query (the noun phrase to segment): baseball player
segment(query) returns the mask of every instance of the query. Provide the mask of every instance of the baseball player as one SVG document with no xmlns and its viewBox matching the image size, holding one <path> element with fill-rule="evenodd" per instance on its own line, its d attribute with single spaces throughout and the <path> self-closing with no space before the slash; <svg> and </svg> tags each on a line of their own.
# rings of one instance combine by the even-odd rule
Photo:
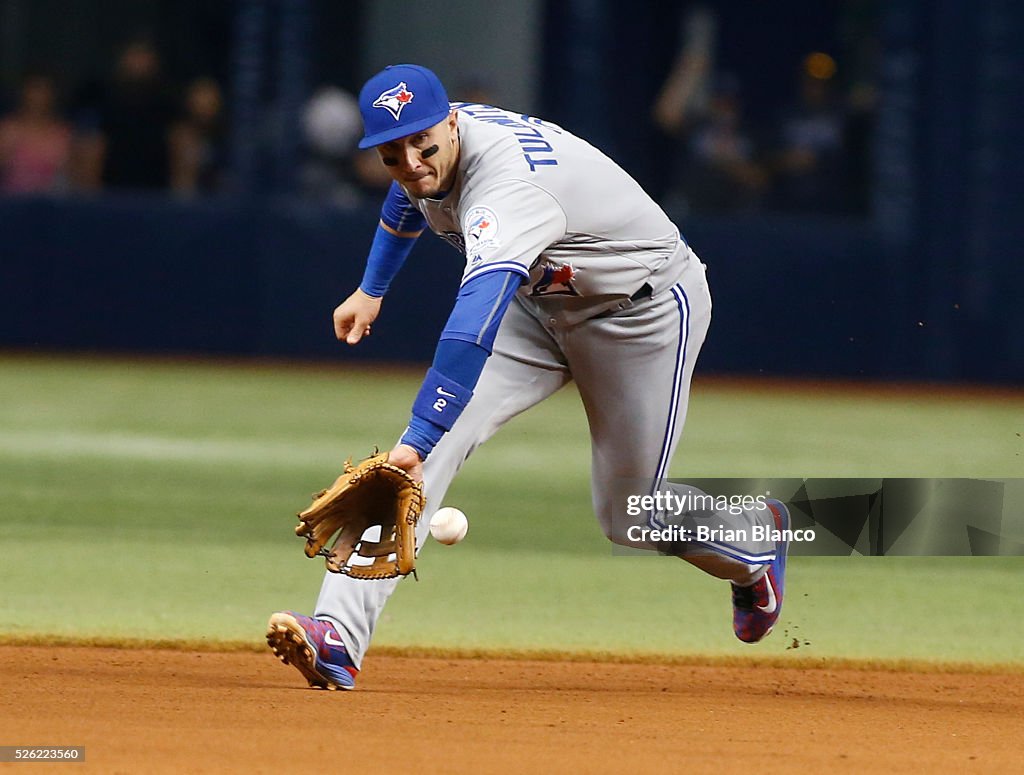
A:
<svg viewBox="0 0 1024 775">
<path fill-rule="evenodd" d="M 704 266 L 667 216 L 627 173 L 594 147 L 560 127 L 533 117 L 477 103 L 450 103 L 442 83 L 429 69 L 415 65 L 394 65 L 370 78 L 358 98 L 366 132 L 359 147 L 375 148 L 392 179 L 360 287 L 333 312 L 336 337 L 352 346 L 370 333 L 389 287 L 417 238 L 427 227 L 462 252 L 466 264 L 458 295 L 404 430 L 389 459 L 423 483 L 427 507 L 417 527 L 418 546 L 427 538 L 431 513 L 441 505 L 448 486 L 467 457 L 510 419 L 574 380 L 584 403 L 592 441 L 593 508 L 604 533 L 614 542 L 636 547 L 634 521 L 624 520 L 619 496 L 624 483 L 640 483 L 651 492 L 661 487 L 685 420 L 691 376 L 710 321 L 711 303 Z M 687 513 L 680 525 L 714 518 L 726 539 L 649 544 L 732 583 L 735 634 L 747 643 L 761 640 L 775 624 L 782 604 L 789 515 L 783 503 L 768 501 L 757 508 Z M 281 611 L 271 617 L 267 640 L 277 655 L 296 667 L 314 687 L 351 689 L 378 619 L 398 580 L 366 581 L 327 572 L 312 617 Z M 745 530 L 759 524 L 783 537 L 744 540 Z M 666 526 L 667 517 L 652 510 L 644 516 L 649 527 Z"/>
</svg>

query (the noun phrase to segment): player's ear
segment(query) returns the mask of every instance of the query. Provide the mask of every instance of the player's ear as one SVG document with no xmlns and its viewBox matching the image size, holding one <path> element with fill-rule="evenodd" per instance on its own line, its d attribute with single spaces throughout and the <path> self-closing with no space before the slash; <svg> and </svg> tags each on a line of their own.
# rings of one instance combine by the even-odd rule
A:
<svg viewBox="0 0 1024 775">
<path fill-rule="evenodd" d="M 449 130 L 453 138 L 457 132 L 457 111 L 453 110 L 449 113 L 447 121 Z"/>
</svg>

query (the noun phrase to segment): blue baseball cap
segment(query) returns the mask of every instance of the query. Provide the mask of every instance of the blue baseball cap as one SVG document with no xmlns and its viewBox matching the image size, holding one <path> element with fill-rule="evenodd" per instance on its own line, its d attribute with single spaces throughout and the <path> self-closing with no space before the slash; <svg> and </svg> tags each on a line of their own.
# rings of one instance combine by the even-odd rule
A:
<svg viewBox="0 0 1024 775">
<path fill-rule="evenodd" d="M 440 80 L 432 71 L 422 66 L 410 64 L 390 65 L 368 80 L 361 89 L 359 97 L 359 107 L 363 119 L 365 134 L 358 144 L 359 149 L 370 148 L 424 130 L 437 124 L 447 117 L 450 111 L 448 96 Z"/>
</svg>

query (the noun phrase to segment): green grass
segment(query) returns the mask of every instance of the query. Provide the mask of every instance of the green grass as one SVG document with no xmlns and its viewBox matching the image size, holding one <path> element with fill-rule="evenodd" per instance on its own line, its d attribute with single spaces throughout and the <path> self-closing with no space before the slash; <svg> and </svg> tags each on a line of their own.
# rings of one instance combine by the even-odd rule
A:
<svg viewBox="0 0 1024 775">
<path fill-rule="evenodd" d="M 292 530 L 295 512 L 336 475 L 342 459 L 388 445 L 404 425 L 419 376 L 411 372 L 327 368 L 6 356 L 0 364 L 0 634 L 259 642 L 268 612 L 281 608 L 310 609 L 319 588 L 323 565 L 304 558 Z M 754 649 L 732 638 L 726 586 L 675 559 L 614 556 L 590 513 L 587 426 L 576 394 L 569 388 L 512 423 L 468 463 L 446 499 L 470 515 L 470 537 L 454 548 L 429 543 L 421 556 L 419 581 L 406 580 L 384 613 L 375 643 L 380 645 L 885 658 L 1022 662 L 1020 578 L 1024 565 L 1020 558 L 793 558 L 785 613 L 778 633 Z M 676 476 L 873 476 L 1021 477 L 1024 401 L 785 391 L 773 383 L 769 390 L 720 385 L 695 389 L 685 437 L 671 472 Z"/>
</svg>

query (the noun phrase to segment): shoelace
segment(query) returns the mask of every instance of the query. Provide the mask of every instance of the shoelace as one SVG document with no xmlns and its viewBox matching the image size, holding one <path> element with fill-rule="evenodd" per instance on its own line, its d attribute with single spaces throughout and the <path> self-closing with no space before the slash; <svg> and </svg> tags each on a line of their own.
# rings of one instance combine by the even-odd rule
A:
<svg viewBox="0 0 1024 775">
<path fill-rule="evenodd" d="M 754 589 L 757 584 L 746 587 L 732 586 L 732 599 L 734 607 L 743 610 L 751 611 L 754 607 L 755 595 Z"/>
</svg>

